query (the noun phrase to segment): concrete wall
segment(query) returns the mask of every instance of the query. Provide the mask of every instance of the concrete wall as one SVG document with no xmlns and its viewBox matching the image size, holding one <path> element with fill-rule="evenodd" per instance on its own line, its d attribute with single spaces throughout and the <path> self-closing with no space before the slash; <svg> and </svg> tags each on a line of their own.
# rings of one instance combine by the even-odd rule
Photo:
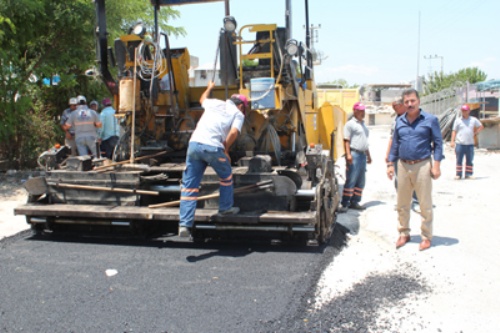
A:
<svg viewBox="0 0 500 333">
<path fill-rule="evenodd" d="M 498 118 L 480 120 L 485 128 L 478 136 L 478 144 L 479 148 L 490 149 L 500 149 L 500 117 L 496 117 Z"/>
<path fill-rule="evenodd" d="M 366 114 L 365 119 L 366 122 L 371 126 L 376 125 L 374 126 L 381 125 L 391 125 L 394 120 L 394 116 L 393 118 L 390 113 L 374 113 L 372 114 Z"/>
</svg>

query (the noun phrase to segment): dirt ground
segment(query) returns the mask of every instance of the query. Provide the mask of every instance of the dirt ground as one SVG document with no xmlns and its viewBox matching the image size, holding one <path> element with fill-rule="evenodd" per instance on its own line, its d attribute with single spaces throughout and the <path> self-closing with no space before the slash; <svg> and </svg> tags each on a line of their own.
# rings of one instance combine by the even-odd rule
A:
<svg viewBox="0 0 500 333">
<path fill-rule="evenodd" d="M 26 202 L 27 198 L 27 193 L 22 184 L 27 180 L 31 173 L 26 172 L 21 172 L 9 171 L 9 172 L 0 172 L 0 239 L 4 237 L 12 235 L 18 232 L 29 228 L 24 216 L 14 216 L 13 211 L 16 206 Z"/>
</svg>

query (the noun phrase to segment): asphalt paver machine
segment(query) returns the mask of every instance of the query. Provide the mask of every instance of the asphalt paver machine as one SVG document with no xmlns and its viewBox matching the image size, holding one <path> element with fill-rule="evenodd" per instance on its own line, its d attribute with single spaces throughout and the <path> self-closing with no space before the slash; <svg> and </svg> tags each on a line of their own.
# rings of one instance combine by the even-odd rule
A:
<svg viewBox="0 0 500 333">
<path fill-rule="evenodd" d="M 224 216 L 217 215 L 219 179 L 210 167 L 202 179 L 192 235 L 194 240 L 241 235 L 287 240 L 302 240 L 312 245 L 328 242 L 334 228 L 339 200 L 339 189 L 334 167 L 336 132 L 339 123 L 330 104 L 317 105 L 312 52 L 309 47 L 310 34 L 306 32 L 306 44 L 290 37 L 291 13 L 291 0 L 286 0 L 285 28 L 272 23 L 246 24 L 239 28 L 235 19 L 229 14 L 226 0 L 226 15 L 221 15 L 221 27 L 213 27 L 218 38 L 217 57 L 220 69 L 206 72 L 207 79 L 220 81 L 213 91 L 213 98 L 225 99 L 234 93 L 245 94 L 250 101 L 242 131 L 231 150 L 236 206 L 240 208 L 238 215 Z M 15 209 L 16 214 L 25 215 L 34 232 L 41 233 L 73 230 L 82 232 L 96 230 L 108 231 L 127 230 L 138 233 L 154 230 L 175 236 L 178 226 L 180 189 L 189 138 L 203 112 L 198 100 L 207 86 L 191 86 L 190 81 L 191 58 L 187 48 L 171 48 L 168 34 L 161 32 L 157 24 L 163 6 L 204 3 L 212 1 L 152 0 L 156 25 L 149 31 L 140 23 L 130 28 L 129 34 L 121 36 L 110 45 L 106 28 L 105 0 L 95 0 L 98 74 L 114 98 L 114 106 L 123 130 L 113 159 L 63 156 L 68 150 L 62 149 L 43 156 L 47 161 L 44 176 L 31 179 L 25 183 L 29 194 L 28 203 Z"/>
</svg>

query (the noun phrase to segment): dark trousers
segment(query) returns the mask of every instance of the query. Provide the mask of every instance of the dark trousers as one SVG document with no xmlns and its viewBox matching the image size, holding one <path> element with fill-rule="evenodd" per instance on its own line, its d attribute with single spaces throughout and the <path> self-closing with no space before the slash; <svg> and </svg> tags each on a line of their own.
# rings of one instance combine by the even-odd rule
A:
<svg viewBox="0 0 500 333">
<path fill-rule="evenodd" d="M 105 152 L 107 158 L 109 159 L 113 159 L 113 154 L 115 147 L 118 142 L 119 138 L 118 136 L 113 136 L 105 140 L 104 139 L 101 143 L 101 150 Z"/>
</svg>

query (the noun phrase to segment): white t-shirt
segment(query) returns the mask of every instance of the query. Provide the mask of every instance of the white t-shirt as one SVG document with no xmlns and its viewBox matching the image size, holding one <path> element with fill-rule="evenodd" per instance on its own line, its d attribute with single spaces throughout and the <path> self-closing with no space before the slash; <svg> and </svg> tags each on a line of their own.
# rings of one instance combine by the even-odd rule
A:
<svg viewBox="0 0 500 333">
<path fill-rule="evenodd" d="M 466 119 L 461 117 L 456 119 L 453 126 L 453 131 L 456 131 L 456 135 L 455 142 L 462 145 L 474 145 L 474 129 L 481 126 L 480 122 L 476 117 L 470 116 Z"/>
<path fill-rule="evenodd" d="M 206 98 L 203 103 L 202 106 L 205 110 L 196 127 L 196 128 L 191 137 L 190 142 L 196 142 L 216 147 L 224 148 L 223 142 L 224 142 L 231 128 L 236 128 L 240 133 L 244 120 L 244 115 L 231 100 L 223 101 L 216 99 L 210 99 Z"/>
</svg>

